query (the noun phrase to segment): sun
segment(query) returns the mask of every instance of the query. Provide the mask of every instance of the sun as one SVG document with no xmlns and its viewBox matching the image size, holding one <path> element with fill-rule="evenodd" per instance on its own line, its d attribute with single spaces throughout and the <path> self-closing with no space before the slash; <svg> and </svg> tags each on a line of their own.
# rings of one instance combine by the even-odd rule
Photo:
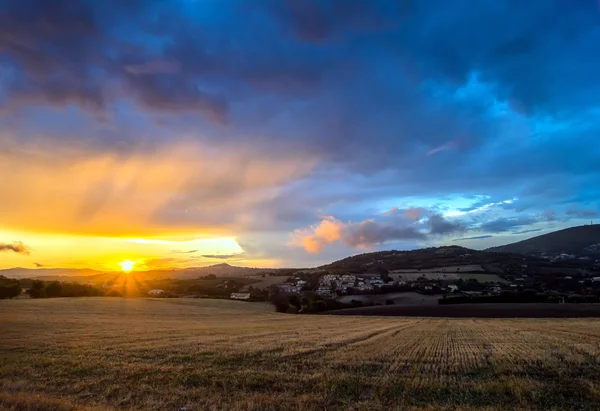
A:
<svg viewBox="0 0 600 411">
<path fill-rule="evenodd" d="M 125 260 L 123 261 L 118 263 L 121 267 L 122 271 L 127 272 L 131 271 L 135 265 L 135 262 L 134 262 L 130 260 Z"/>
</svg>

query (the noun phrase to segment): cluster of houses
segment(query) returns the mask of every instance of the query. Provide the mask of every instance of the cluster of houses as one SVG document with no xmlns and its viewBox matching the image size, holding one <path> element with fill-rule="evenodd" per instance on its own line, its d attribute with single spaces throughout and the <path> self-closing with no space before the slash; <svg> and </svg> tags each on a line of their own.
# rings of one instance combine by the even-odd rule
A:
<svg viewBox="0 0 600 411">
<path fill-rule="evenodd" d="M 319 287 L 315 292 L 320 295 L 330 295 L 335 292 L 346 293 L 349 288 L 363 292 L 374 290 L 375 286 L 380 287 L 384 285 L 384 281 L 379 278 L 358 277 L 350 274 L 339 275 L 331 274 L 323 275 L 319 280 Z"/>
<path fill-rule="evenodd" d="M 475 291 L 468 291 L 460 290 L 458 286 L 450 284 L 443 290 L 444 292 L 445 298 L 461 297 L 466 296 L 473 297 L 471 296 L 488 295 L 498 295 L 502 291 L 502 287 L 495 285 L 490 286 L 483 290 Z"/>
<path fill-rule="evenodd" d="M 595 259 L 589 256 L 581 256 L 577 257 L 576 255 L 565 253 L 559 253 L 561 254 L 551 255 L 542 254 L 540 257 L 553 262 L 557 262 L 571 260 L 577 260 L 589 262 L 593 262 L 596 264 L 600 264 L 600 259 Z M 584 250 L 596 253 L 600 252 L 600 248 L 596 247 L 599 245 L 595 245 L 588 247 Z"/>
<path fill-rule="evenodd" d="M 291 280 L 281 284 L 278 284 L 277 287 L 281 292 L 288 294 L 292 294 L 299 293 L 306 286 L 308 282 L 297 277 L 296 277 Z"/>
</svg>

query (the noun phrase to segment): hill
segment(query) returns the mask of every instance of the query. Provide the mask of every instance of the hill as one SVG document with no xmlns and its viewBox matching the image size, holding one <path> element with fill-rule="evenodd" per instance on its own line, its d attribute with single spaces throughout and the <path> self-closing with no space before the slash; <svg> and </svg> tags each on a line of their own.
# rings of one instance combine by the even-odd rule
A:
<svg viewBox="0 0 600 411">
<path fill-rule="evenodd" d="M 524 259 L 534 261 L 539 260 L 532 257 L 524 257 L 518 254 L 499 252 L 478 251 L 458 246 L 444 246 L 408 251 L 399 251 L 395 250 L 367 253 L 351 256 L 318 268 L 322 270 L 360 273 L 371 272 L 377 272 L 383 268 L 389 271 L 400 270 L 418 270 L 435 269 L 445 267 L 465 267 L 469 271 L 468 267 L 479 266 L 486 266 L 485 271 L 494 272 L 500 272 L 494 266 L 510 264 L 522 264 Z M 482 271 L 481 267 L 474 271 Z"/>
<path fill-rule="evenodd" d="M 212 274 L 218 277 L 239 277 L 253 275 L 265 272 L 274 271 L 277 269 L 267 268 L 241 267 L 233 266 L 225 263 L 218 264 L 204 267 L 194 267 L 182 269 L 164 270 L 153 270 L 145 272 L 150 276 L 155 276 L 158 278 L 166 278 L 189 279 Z"/>
<path fill-rule="evenodd" d="M 98 281 L 106 277 L 111 277 L 121 273 L 117 271 L 100 271 L 89 269 L 57 268 L 39 268 L 35 269 L 19 268 L 11 268 L 9 269 L 0 270 L 0 274 L 8 278 L 27 278 L 38 279 L 48 281 L 55 281 L 68 279 L 74 281 Z M 191 279 L 212 274 L 218 277 L 247 276 L 270 271 L 274 271 L 277 269 L 271 269 L 243 267 L 232 266 L 228 264 L 224 263 L 203 267 L 195 267 L 179 269 L 169 269 L 140 271 L 136 271 L 143 274 L 146 279 L 161 279 L 165 278 L 178 279 Z"/>
<path fill-rule="evenodd" d="M 524 254 L 545 255 L 551 256 L 558 255 L 562 253 L 571 254 L 577 256 L 586 256 L 595 257 L 600 256 L 600 224 L 594 224 L 569 228 L 539 236 L 518 242 L 501 246 L 489 248 L 485 251 L 496 252 L 504 252 Z"/>
<path fill-rule="evenodd" d="M 73 277 L 88 277 L 101 274 L 103 273 L 97 270 L 89 269 L 59 268 L 39 268 L 31 269 L 19 267 L 14 268 L 4 269 L 0 270 L 0 275 L 10 278 L 40 278 Z"/>
</svg>

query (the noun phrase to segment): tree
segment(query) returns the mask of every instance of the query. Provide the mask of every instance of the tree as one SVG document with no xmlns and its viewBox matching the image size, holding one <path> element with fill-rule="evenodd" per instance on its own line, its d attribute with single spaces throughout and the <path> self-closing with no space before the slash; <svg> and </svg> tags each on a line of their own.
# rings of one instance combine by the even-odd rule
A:
<svg viewBox="0 0 600 411">
<path fill-rule="evenodd" d="M 380 275 L 380 277 L 384 282 L 388 282 L 390 279 L 389 274 L 389 270 L 382 265 L 378 265 L 377 270 Z"/>
<path fill-rule="evenodd" d="M 302 306 L 302 303 L 299 296 L 297 295 L 291 295 L 289 298 L 289 302 L 292 306 L 296 307 L 297 312 L 301 310 Z"/>
<path fill-rule="evenodd" d="M 11 280 L 7 281 L 3 281 L 0 285 L 0 299 L 9 298 L 11 299 L 21 294 L 22 289 L 20 285 L 17 280 Z"/>
<path fill-rule="evenodd" d="M 112 290 L 105 294 L 105 296 L 110 297 L 122 297 L 122 294 L 118 292 L 119 291 L 112 289 L 114 290 Z"/>
<path fill-rule="evenodd" d="M 313 308 L 315 312 L 322 312 L 327 310 L 327 305 L 326 301 L 321 300 L 319 301 L 315 301 L 314 305 L 313 303 Z"/>
<path fill-rule="evenodd" d="M 288 309 L 290 305 L 290 302 L 288 296 L 284 293 L 277 291 L 272 295 L 270 300 L 273 305 L 274 305 L 276 312 L 278 312 L 282 313 L 287 312 Z"/>
<path fill-rule="evenodd" d="M 30 290 L 29 288 L 29 293 L 32 298 L 45 298 L 46 296 L 45 288 L 44 286 L 44 282 L 39 280 L 34 280 L 32 283 Z"/>
<path fill-rule="evenodd" d="M 60 297 L 61 296 L 62 288 L 61 284 L 58 282 L 51 282 L 46 288 L 46 296 L 50 298 Z"/>
</svg>

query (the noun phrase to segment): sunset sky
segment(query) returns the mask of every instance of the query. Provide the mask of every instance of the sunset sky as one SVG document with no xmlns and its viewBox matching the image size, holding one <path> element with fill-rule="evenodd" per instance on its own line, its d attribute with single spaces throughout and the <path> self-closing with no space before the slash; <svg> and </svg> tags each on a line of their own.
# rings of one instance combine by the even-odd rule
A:
<svg viewBox="0 0 600 411">
<path fill-rule="evenodd" d="M 0 0 L 0 267 L 78 267 L 116 271 L 123 260 L 134 261 L 138 270 L 226 263 L 259 267 L 316 266 L 359 252 L 452 244 L 481 249 L 596 220 L 600 211 L 600 10 L 598 0 L 467 1 L 283 0 L 69 0 Z"/>
</svg>

